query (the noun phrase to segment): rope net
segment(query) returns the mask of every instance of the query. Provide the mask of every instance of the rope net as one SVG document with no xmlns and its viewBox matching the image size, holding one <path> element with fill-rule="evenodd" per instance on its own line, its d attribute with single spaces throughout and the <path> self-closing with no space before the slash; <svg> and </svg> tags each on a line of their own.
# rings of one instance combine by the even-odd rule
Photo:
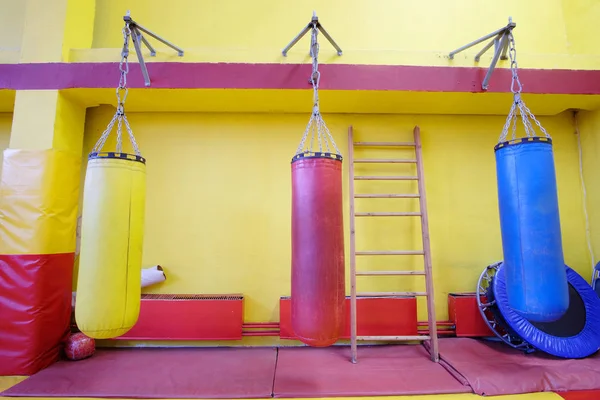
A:
<svg viewBox="0 0 600 400">
<path fill-rule="evenodd" d="M 319 93 L 320 73 L 318 69 L 318 62 L 319 44 L 317 40 L 318 31 L 317 24 L 313 23 L 311 38 L 311 44 L 312 70 L 311 81 L 313 88 L 313 99 L 314 103 L 312 113 L 296 152 L 294 156 L 315 154 L 315 138 L 317 141 L 319 153 L 332 153 L 331 148 L 335 150 L 336 155 L 341 159 L 341 154 L 320 112 L 319 103 Z M 310 133 L 310 141 L 307 148 L 305 148 Z"/>
<path fill-rule="evenodd" d="M 129 51 L 129 43 L 131 36 L 130 23 L 126 23 L 122 31 L 124 40 L 123 49 L 119 66 L 120 74 L 119 84 L 116 89 L 117 105 L 117 109 L 115 114 L 109 123 L 94 147 L 91 153 L 96 154 L 101 152 L 115 124 L 117 124 L 116 153 L 123 153 L 122 132 L 122 125 L 125 125 L 135 155 L 141 157 L 141 153 L 138 146 L 127 118 L 124 111 L 125 102 L 128 94 L 127 81 L 127 75 L 129 71 L 129 65 L 128 61 Z"/>
<path fill-rule="evenodd" d="M 510 110 L 498 142 L 501 143 L 511 140 L 516 140 L 517 122 L 518 117 L 520 116 L 524 127 L 526 136 L 529 137 L 537 137 L 535 128 L 532 124 L 532 120 L 536 124 L 540 131 L 546 138 L 551 139 L 549 134 L 525 104 L 521 95 L 522 89 L 522 85 L 519 79 L 517 69 L 518 71 L 515 43 L 512 31 L 507 34 L 509 42 L 509 54 L 511 62 L 511 70 L 512 74 L 511 87 L 511 91 L 513 94 L 514 100 Z M 512 126 L 511 139 L 508 139 L 509 129 L 510 131 Z"/>
</svg>

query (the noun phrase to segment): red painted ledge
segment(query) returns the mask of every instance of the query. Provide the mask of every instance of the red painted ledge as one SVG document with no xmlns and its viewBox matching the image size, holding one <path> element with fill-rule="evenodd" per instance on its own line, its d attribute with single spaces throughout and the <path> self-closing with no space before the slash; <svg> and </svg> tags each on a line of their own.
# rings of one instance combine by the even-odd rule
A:
<svg viewBox="0 0 600 400">
<path fill-rule="evenodd" d="M 147 64 L 152 82 L 152 88 L 201 89 L 309 89 L 308 80 L 311 64 L 256 64 L 234 63 L 189 63 L 157 62 Z M 320 66 L 322 75 L 321 88 L 325 90 L 374 90 L 460 92 L 482 92 L 481 83 L 487 68 L 368 65 L 329 64 Z M 85 88 L 114 88 L 118 81 L 118 63 L 37 63 L 33 64 L 0 64 L 0 89 L 21 90 L 31 90 Z M 600 94 L 600 70 L 563 70 L 521 69 L 519 73 L 524 92 L 539 94 Z M 506 69 L 497 69 L 493 74 L 488 92 L 509 92 L 511 73 Z M 145 88 L 138 64 L 132 62 L 128 82 L 130 88 Z"/>
</svg>

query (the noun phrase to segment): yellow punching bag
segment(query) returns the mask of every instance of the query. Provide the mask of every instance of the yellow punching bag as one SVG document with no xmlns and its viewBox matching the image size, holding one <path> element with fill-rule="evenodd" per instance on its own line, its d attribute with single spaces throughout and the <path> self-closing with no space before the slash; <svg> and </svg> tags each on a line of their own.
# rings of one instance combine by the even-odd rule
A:
<svg viewBox="0 0 600 400">
<path fill-rule="evenodd" d="M 81 241 L 75 313 L 77 327 L 87 336 L 98 339 L 114 338 L 122 335 L 131 329 L 137 321 L 139 315 L 141 296 L 141 276 L 146 186 L 146 169 L 145 160 L 140 154 L 125 116 L 117 114 L 89 157 L 84 186 L 81 233 Z M 118 129 L 117 152 L 100 152 L 115 119 L 123 118 L 128 130 L 136 155 L 121 152 L 120 128 Z"/>
</svg>

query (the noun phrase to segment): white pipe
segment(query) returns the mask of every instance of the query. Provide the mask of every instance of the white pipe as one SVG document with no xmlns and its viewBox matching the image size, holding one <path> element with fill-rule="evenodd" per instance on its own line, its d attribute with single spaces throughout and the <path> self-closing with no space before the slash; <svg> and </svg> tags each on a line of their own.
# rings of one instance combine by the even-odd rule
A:
<svg viewBox="0 0 600 400">
<path fill-rule="evenodd" d="M 143 288 L 162 282 L 166 280 L 166 276 L 163 269 L 160 265 L 156 265 L 156 266 L 148 268 L 142 269 L 142 274 L 141 287 Z"/>
</svg>

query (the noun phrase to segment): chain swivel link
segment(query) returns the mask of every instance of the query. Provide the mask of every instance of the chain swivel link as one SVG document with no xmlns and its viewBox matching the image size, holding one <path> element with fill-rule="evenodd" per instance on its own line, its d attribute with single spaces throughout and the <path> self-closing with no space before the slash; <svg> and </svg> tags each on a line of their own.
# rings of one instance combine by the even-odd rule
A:
<svg viewBox="0 0 600 400">
<path fill-rule="evenodd" d="M 313 100 L 314 104 L 313 109 L 313 114 L 317 115 L 320 113 L 319 106 L 319 96 L 318 92 L 320 79 L 320 73 L 318 70 L 318 64 L 319 44 L 317 39 L 318 33 L 318 29 L 316 23 L 313 23 L 311 38 L 311 47 L 310 52 L 312 59 L 312 72 L 311 76 L 310 81 L 313 87 Z"/>
<path fill-rule="evenodd" d="M 518 76 L 518 71 L 517 56 L 514 37 L 511 31 L 507 33 L 507 38 L 509 42 L 509 51 L 511 75 L 512 75 L 510 89 L 513 96 L 513 102 L 498 142 L 501 143 L 507 141 L 508 132 L 512 124 L 512 131 L 511 140 L 516 140 L 516 135 L 517 121 L 519 114 L 523 123 L 525 131 L 527 137 L 536 137 L 536 133 L 531 121 L 535 123 L 546 138 L 551 138 L 544 128 L 525 104 L 522 98 L 522 91 L 523 87 Z"/>
<path fill-rule="evenodd" d="M 126 116 L 124 108 L 128 93 L 127 82 L 127 75 L 129 71 L 129 64 L 128 60 L 129 52 L 129 46 L 132 32 L 128 21 L 122 31 L 124 41 L 119 66 L 120 76 L 118 85 L 116 89 L 116 95 L 117 101 L 116 112 L 93 149 L 91 153 L 99 153 L 105 144 L 115 124 L 117 124 L 116 153 L 123 153 L 122 144 L 122 124 L 124 123 L 128 133 L 129 138 L 136 156 L 142 156 Z"/>
<path fill-rule="evenodd" d="M 320 113 L 319 95 L 320 73 L 318 69 L 318 65 L 319 44 L 317 39 L 319 30 L 317 23 L 313 21 L 311 31 L 311 42 L 310 53 L 312 60 L 312 72 L 309 81 L 312 85 L 313 89 L 313 108 L 311 116 L 296 152 L 296 156 L 302 153 L 312 153 L 314 144 L 315 137 L 316 135 L 319 148 L 319 152 L 323 154 L 323 143 L 327 153 L 331 153 L 330 142 L 337 155 L 341 157 L 341 153 L 336 144 Z M 305 143 L 310 131 L 311 139 L 309 149 L 304 150 Z"/>
<path fill-rule="evenodd" d="M 520 101 L 520 94 L 522 90 L 522 85 L 519 79 L 518 74 L 517 53 L 516 55 L 515 41 L 512 32 L 508 33 L 509 47 L 509 55 L 511 63 L 510 69 L 512 74 L 511 87 L 511 91 L 514 95 L 515 101 Z M 518 86 L 515 89 L 515 83 Z"/>
<path fill-rule="evenodd" d="M 117 111 L 120 115 L 124 115 L 124 106 L 127 96 L 128 92 L 127 85 L 127 75 L 129 71 L 129 64 L 128 60 L 129 52 L 129 45 L 131 34 L 130 24 L 127 22 L 124 27 L 122 31 L 124 40 L 123 47 L 121 54 L 121 59 L 119 64 L 120 76 L 118 87 L 116 88 L 117 104 Z"/>
</svg>

